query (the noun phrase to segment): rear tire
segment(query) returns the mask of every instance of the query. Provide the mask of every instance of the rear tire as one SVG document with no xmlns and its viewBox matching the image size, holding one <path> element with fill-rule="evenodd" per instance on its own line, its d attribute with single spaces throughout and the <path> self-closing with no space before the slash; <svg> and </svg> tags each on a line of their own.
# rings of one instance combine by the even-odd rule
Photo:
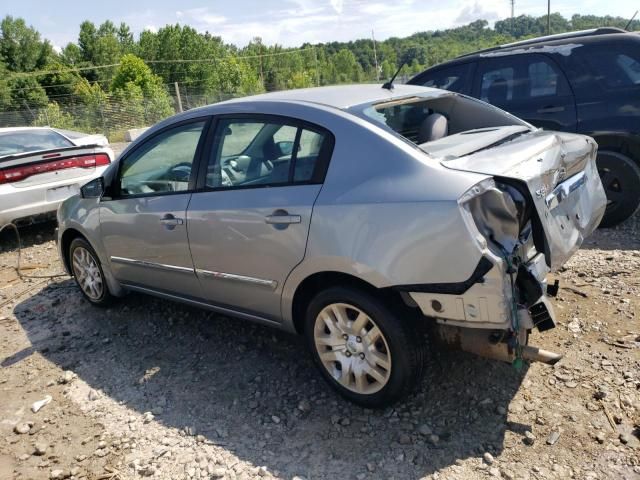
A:
<svg viewBox="0 0 640 480">
<path fill-rule="evenodd" d="M 640 204 L 640 167 L 630 158 L 620 153 L 607 150 L 603 150 L 598 153 L 597 160 L 597 166 L 607 197 L 607 207 L 603 218 L 599 226 L 605 228 L 612 227 L 622 222 L 634 214 Z"/>
<path fill-rule="evenodd" d="M 70 269 L 79 288 L 84 297 L 92 304 L 101 307 L 105 307 L 111 304 L 113 298 L 108 288 L 100 261 L 95 251 L 85 239 L 78 237 L 71 242 L 69 249 L 69 259 Z"/>
<path fill-rule="evenodd" d="M 304 333 L 315 362 L 328 383 L 343 396 L 353 402 L 368 408 L 379 408 L 388 406 L 410 393 L 419 384 L 422 377 L 426 347 L 423 336 L 417 331 L 414 319 L 408 314 L 402 316 L 403 309 L 390 309 L 386 303 L 365 291 L 349 287 L 332 287 L 317 294 L 309 303 L 306 313 Z"/>
</svg>

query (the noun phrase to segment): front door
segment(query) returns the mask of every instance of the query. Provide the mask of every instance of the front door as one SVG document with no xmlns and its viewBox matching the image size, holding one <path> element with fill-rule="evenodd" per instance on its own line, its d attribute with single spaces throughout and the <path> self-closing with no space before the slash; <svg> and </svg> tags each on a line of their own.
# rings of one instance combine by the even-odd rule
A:
<svg viewBox="0 0 640 480">
<path fill-rule="evenodd" d="M 565 75 L 553 59 L 547 55 L 537 54 L 516 54 L 505 56 L 499 56 L 482 59 L 478 65 L 473 95 L 506 111 L 538 127 L 548 130 L 571 132 L 576 131 L 576 113 L 575 100 Z"/>
<path fill-rule="evenodd" d="M 114 198 L 101 202 L 100 219 L 103 242 L 115 277 L 123 284 L 195 297 L 201 297 L 200 286 L 195 274 L 188 243 L 186 213 L 195 181 L 192 165 L 202 149 L 206 119 L 198 119 L 165 129 L 142 143 L 119 161 L 119 171 L 112 186 Z"/>
<path fill-rule="evenodd" d="M 195 267 L 206 298 L 213 303 L 247 313 L 254 313 L 278 321 L 280 317 L 280 298 L 283 285 L 288 275 L 304 256 L 313 206 L 321 187 L 332 144 L 331 136 L 324 130 L 281 117 L 265 116 L 222 117 L 218 122 L 210 159 L 200 181 L 204 190 L 193 195 L 187 214 L 189 239 Z"/>
</svg>

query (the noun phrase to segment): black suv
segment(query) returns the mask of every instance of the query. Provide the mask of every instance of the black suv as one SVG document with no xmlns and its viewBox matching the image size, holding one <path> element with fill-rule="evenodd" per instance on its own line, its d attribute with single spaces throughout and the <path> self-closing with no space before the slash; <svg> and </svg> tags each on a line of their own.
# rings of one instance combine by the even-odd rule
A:
<svg viewBox="0 0 640 480">
<path fill-rule="evenodd" d="M 537 126 L 550 130 L 582 133 L 593 137 L 599 145 L 598 168 L 609 201 L 601 226 L 608 227 L 619 223 L 634 213 L 640 203 L 640 35 L 615 28 L 600 28 L 592 30 L 543 37 L 509 44 L 465 55 L 433 67 L 415 76 L 407 83 L 450 90 L 472 96 L 495 105 Z"/>
</svg>

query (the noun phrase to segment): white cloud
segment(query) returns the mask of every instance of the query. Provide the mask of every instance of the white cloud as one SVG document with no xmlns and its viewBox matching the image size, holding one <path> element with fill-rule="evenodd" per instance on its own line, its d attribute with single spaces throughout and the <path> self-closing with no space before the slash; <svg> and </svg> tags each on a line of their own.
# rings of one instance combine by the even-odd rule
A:
<svg viewBox="0 0 640 480">
<path fill-rule="evenodd" d="M 492 22 L 499 19 L 500 15 L 498 11 L 489 7 L 488 9 L 486 3 L 481 4 L 476 1 L 474 3 L 465 5 L 455 20 L 455 24 L 461 25 L 469 23 L 479 19 L 488 20 L 486 21 Z"/>
<path fill-rule="evenodd" d="M 149 31 L 153 33 L 157 33 L 158 29 L 158 27 L 154 25 L 146 25 L 143 29 L 143 31 Z"/>
<path fill-rule="evenodd" d="M 222 24 L 226 22 L 227 18 L 212 12 L 208 7 L 197 7 L 199 8 L 194 8 L 183 11 L 176 12 L 176 16 L 179 18 L 183 18 L 189 23 L 198 25 L 199 24 L 210 26 Z"/>
<path fill-rule="evenodd" d="M 344 0 L 330 0 L 330 1 L 332 7 L 336 12 L 336 13 L 340 14 L 343 12 L 344 4 Z"/>
</svg>

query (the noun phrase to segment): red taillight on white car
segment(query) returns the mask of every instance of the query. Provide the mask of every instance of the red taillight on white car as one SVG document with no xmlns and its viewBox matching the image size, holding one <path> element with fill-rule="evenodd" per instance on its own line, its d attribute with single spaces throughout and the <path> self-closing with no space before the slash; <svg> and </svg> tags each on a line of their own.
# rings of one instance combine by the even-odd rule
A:
<svg viewBox="0 0 640 480">
<path fill-rule="evenodd" d="M 31 176 L 43 173 L 73 168 L 92 168 L 111 164 L 108 154 L 100 153 L 99 154 L 70 157 L 58 160 L 51 161 L 4 169 L 0 169 L 0 184 L 11 183 L 21 181 Z"/>
</svg>

